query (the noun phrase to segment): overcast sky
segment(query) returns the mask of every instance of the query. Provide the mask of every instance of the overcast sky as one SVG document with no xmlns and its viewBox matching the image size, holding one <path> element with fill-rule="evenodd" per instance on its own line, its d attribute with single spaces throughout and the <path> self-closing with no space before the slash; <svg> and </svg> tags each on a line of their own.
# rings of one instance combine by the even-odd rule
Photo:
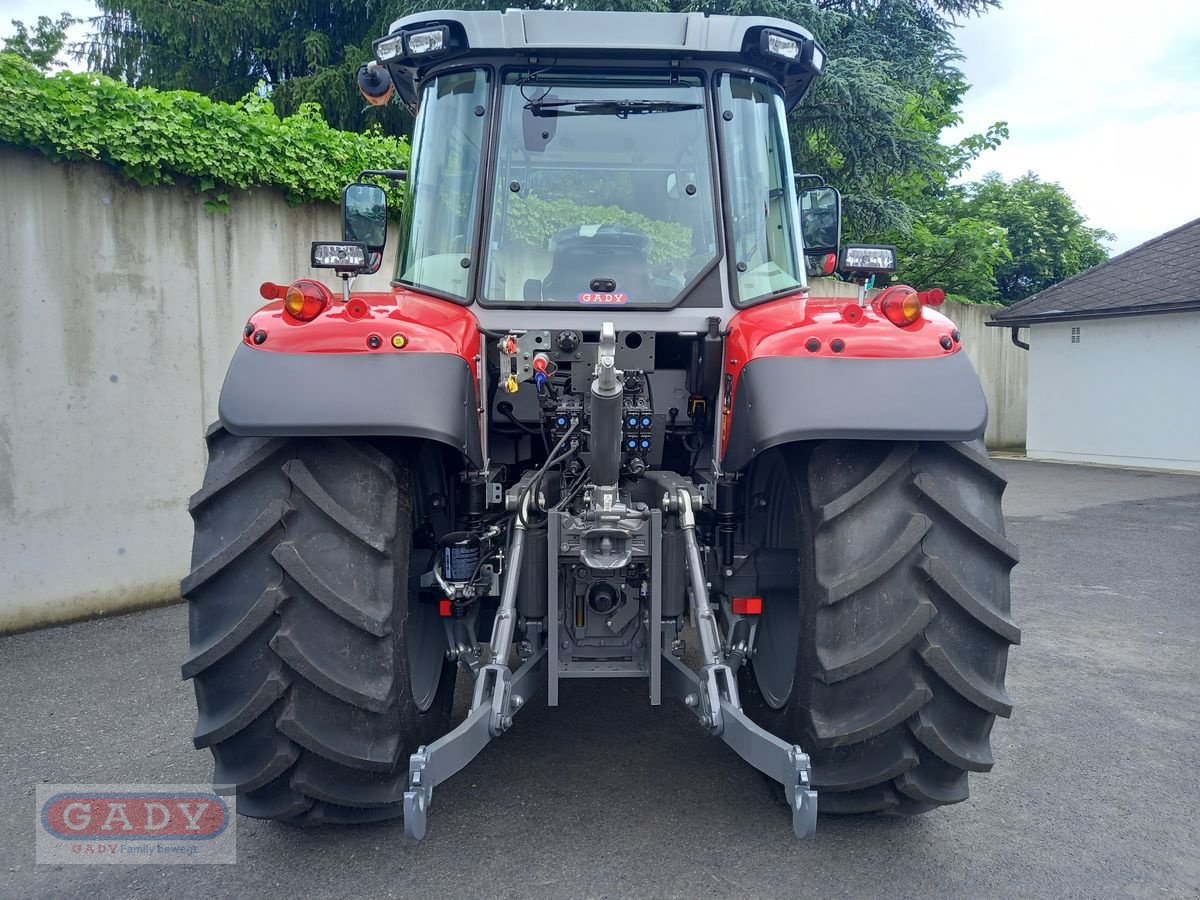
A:
<svg viewBox="0 0 1200 900">
<path fill-rule="evenodd" d="M 963 125 L 947 135 L 947 141 L 982 130 L 996 120 L 1008 120 L 1011 136 L 999 149 L 983 156 L 968 177 L 976 178 L 993 169 L 1010 179 L 1031 170 L 1046 180 L 1060 182 L 1092 224 L 1115 233 L 1114 250 L 1118 252 L 1200 216 L 1200 61 L 1200 3 L 1195 0 L 1149 0 L 1118 4 L 1109 0 L 1004 0 L 1003 8 L 967 22 L 957 35 L 965 60 L 960 64 L 973 88 L 965 98 Z M 11 18 L 32 22 L 38 15 L 68 10 L 79 17 L 96 14 L 90 0 L 0 0 L 0 37 L 11 33 Z"/>
<path fill-rule="evenodd" d="M 1105 228 L 1118 236 L 1111 246 L 1117 253 L 1200 216 L 1200 4 L 1194 0 L 1150 0 L 1119 4 L 1106 0 L 1004 0 L 1003 7 L 965 24 L 957 37 L 965 59 L 960 65 L 973 87 L 965 99 L 963 124 L 950 138 L 981 131 L 996 120 L 1008 120 L 1011 137 L 997 150 L 980 157 L 969 177 L 976 178 L 993 169 L 1010 179 L 1032 169 L 1045 180 L 1060 182 L 1094 226 Z"/>
</svg>

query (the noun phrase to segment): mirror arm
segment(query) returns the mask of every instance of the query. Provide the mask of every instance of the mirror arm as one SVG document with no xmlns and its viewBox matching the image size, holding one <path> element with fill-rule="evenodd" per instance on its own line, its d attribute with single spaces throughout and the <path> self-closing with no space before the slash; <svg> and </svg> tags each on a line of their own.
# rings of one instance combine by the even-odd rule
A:
<svg viewBox="0 0 1200 900">
<path fill-rule="evenodd" d="M 378 176 L 385 177 L 398 182 L 407 181 L 408 175 L 408 170 L 398 169 L 368 169 L 360 171 L 357 181 L 361 181 L 365 176 Z"/>
<path fill-rule="evenodd" d="M 809 179 L 815 179 L 818 186 L 825 186 L 826 182 L 821 175 L 813 173 L 807 173 L 803 174 L 797 173 L 794 177 L 795 190 L 799 193 L 801 189 L 802 182 Z"/>
</svg>

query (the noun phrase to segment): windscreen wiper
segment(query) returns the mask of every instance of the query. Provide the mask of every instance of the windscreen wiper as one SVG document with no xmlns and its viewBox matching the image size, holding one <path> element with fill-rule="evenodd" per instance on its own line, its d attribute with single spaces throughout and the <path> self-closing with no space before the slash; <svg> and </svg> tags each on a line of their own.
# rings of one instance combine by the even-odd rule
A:
<svg viewBox="0 0 1200 900">
<path fill-rule="evenodd" d="M 626 118 L 631 114 L 645 114 L 704 109 L 702 103 L 666 100 L 630 99 L 608 100 L 586 100 L 550 98 L 528 102 L 524 107 L 536 115 L 614 115 L 620 118 Z"/>
</svg>

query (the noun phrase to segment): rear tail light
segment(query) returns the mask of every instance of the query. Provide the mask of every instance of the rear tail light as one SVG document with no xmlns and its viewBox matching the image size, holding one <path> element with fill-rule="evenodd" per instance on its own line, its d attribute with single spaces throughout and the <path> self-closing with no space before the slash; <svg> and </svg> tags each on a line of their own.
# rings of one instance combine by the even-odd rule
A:
<svg viewBox="0 0 1200 900">
<path fill-rule="evenodd" d="M 905 285 L 896 285 L 887 288 L 875 298 L 874 303 L 879 312 L 896 326 L 903 327 L 911 324 L 920 318 L 922 307 L 921 301 L 916 291 Z"/>
<path fill-rule="evenodd" d="M 918 296 L 922 304 L 930 306 L 937 306 L 942 304 L 945 299 L 945 291 L 939 288 L 934 288 L 927 291 L 919 292 Z"/>
<path fill-rule="evenodd" d="M 300 322 L 312 321 L 328 306 L 332 299 L 330 292 L 322 283 L 308 279 L 300 279 L 288 287 L 284 299 L 284 307 L 288 314 Z"/>
</svg>

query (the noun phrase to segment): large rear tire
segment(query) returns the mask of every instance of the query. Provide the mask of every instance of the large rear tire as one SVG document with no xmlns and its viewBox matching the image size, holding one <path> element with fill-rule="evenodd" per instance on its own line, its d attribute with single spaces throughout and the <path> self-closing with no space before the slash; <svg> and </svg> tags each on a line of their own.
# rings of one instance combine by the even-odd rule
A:
<svg viewBox="0 0 1200 900">
<path fill-rule="evenodd" d="M 747 711 L 764 727 L 802 745 L 810 755 L 822 813 L 891 812 L 910 815 L 968 798 L 968 772 L 988 771 L 993 765 L 989 736 L 996 716 L 1009 716 L 1013 707 L 1003 687 L 1008 650 L 1021 636 L 1010 617 L 1009 573 L 1018 551 L 1005 537 L 1000 500 L 1006 481 L 989 461 L 981 441 L 969 444 L 828 441 L 780 448 L 764 455 L 748 474 L 747 540 L 751 545 L 797 553 L 800 588 L 765 590 L 755 657 L 740 678 Z"/>
<path fill-rule="evenodd" d="M 209 462 L 203 485 L 190 501 L 195 530 L 191 572 L 181 586 L 189 606 L 190 651 L 181 672 L 194 683 L 198 712 L 194 745 L 212 749 L 215 784 L 237 792 L 238 813 L 299 824 L 370 822 L 402 815 L 409 752 L 448 731 L 456 670 L 444 657 L 445 643 L 435 604 L 409 594 L 409 556 L 413 546 L 413 487 L 416 456 L 411 445 L 397 445 L 385 453 L 365 440 L 237 437 L 218 425 L 208 433 Z"/>
</svg>

